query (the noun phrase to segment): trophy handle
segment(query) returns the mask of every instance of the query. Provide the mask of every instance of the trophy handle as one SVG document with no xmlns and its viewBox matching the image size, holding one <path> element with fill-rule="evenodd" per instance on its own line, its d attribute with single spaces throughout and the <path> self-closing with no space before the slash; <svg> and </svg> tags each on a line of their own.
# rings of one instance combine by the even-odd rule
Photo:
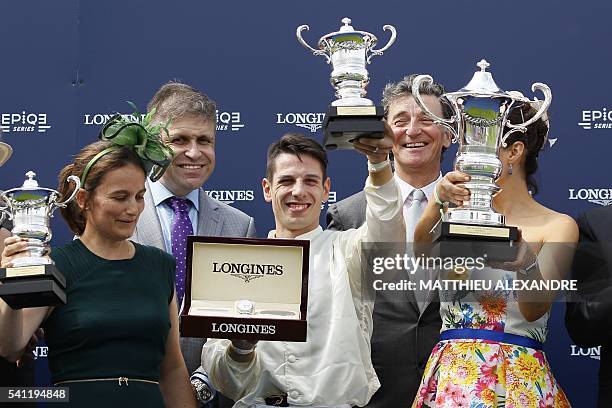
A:
<svg viewBox="0 0 612 408">
<path fill-rule="evenodd" d="M 372 49 L 371 51 L 370 49 L 370 55 L 368 55 L 367 60 L 368 65 L 371 61 L 371 58 L 376 55 L 379 56 L 379 55 L 383 55 L 383 52 L 387 50 L 395 41 L 396 37 L 396 28 L 390 25 L 385 25 L 384 24 L 383 29 L 385 31 L 389 30 L 391 32 L 391 36 L 387 44 L 383 47 L 377 50 Z"/>
<path fill-rule="evenodd" d="M 10 220 L 13 218 L 11 208 L 10 201 L 3 191 L 0 191 L 0 201 L 1 199 L 0 208 L 0 223 L 4 221 L 5 215 Z"/>
<path fill-rule="evenodd" d="M 49 215 L 50 215 L 58 208 L 65 208 L 69 202 L 73 200 L 76 196 L 81 186 L 80 180 L 76 175 L 72 175 L 67 178 L 67 181 L 71 181 L 75 183 L 75 188 L 72 193 L 67 199 L 62 202 L 55 202 L 51 203 Z"/>
<path fill-rule="evenodd" d="M 299 43 L 314 54 L 315 55 L 319 56 L 323 56 L 326 58 L 326 62 L 329 64 L 331 60 L 330 56 L 324 51 L 315 49 L 308 44 L 302 37 L 301 32 L 305 30 L 309 32 L 309 26 L 307 25 L 302 25 L 297 28 L 296 32 L 296 36 Z"/>
<path fill-rule="evenodd" d="M 441 118 L 431 111 L 422 100 L 419 90 L 422 83 L 433 83 L 433 78 L 428 75 L 418 75 L 413 82 L 412 89 L 412 94 L 415 101 L 420 108 L 424 112 L 433 119 L 435 123 L 444 127 L 450 131 L 453 136 L 452 139 L 453 144 L 459 140 L 459 131 L 450 125 L 457 125 L 457 119 L 458 115 L 456 113 L 458 109 L 455 103 L 447 98 L 446 98 L 455 113 L 450 119 Z"/>
<path fill-rule="evenodd" d="M 506 126 L 511 129 L 505 133 L 501 141 L 503 146 L 507 148 L 506 142 L 507 138 L 512 134 L 518 132 L 526 132 L 528 126 L 541 118 L 546 112 L 551 104 L 552 100 L 552 93 L 550 88 L 545 84 L 537 82 L 532 85 L 532 91 L 540 90 L 544 95 L 544 100 L 541 104 L 538 110 L 534 116 L 528 120 L 522 123 L 518 124 L 513 124 L 509 122 L 506 122 Z M 538 101 L 536 97 L 536 101 L 532 101 L 528 99 L 526 101 L 532 104 Z"/>
</svg>

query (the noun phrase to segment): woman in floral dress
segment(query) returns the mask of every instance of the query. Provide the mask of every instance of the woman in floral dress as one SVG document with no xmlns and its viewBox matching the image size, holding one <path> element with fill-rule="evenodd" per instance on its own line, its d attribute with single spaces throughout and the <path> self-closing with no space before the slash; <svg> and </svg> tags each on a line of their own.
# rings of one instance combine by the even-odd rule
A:
<svg viewBox="0 0 612 408">
<path fill-rule="evenodd" d="M 518 261 L 476 269 L 460 274 L 450 271 L 447 279 L 469 279 L 475 281 L 485 279 L 492 284 L 490 288 L 472 291 L 440 291 L 442 321 L 441 338 L 431 353 L 413 407 L 467 407 L 474 408 L 499 407 L 518 408 L 569 407 L 569 402 L 554 377 L 542 349 L 542 344 L 545 340 L 551 303 L 555 296 L 553 292 L 515 291 L 511 285 L 513 280 L 544 280 L 563 279 L 570 265 L 578 235 L 577 226 L 571 217 L 553 211 L 536 202 L 532 197 L 538 190 L 532 177 L 537 168 L 537 157 L 546 140 L 549 124 L 541 119 L 528 126 L 527 133 L 514 133 L 509 136 L 506 146 L 500 149 L 500 159 L 503 165 L 502 174 L 497 181 L 502 190 L 494 197 L 494 209 L 505 216 L 507 225 L 520 227 L 521 236 Z M 469 199 L 469 191 L 460 184 L 470 179 L 466 174 L 454 171 L 443 177 L 436 187 L 436 197 L 432 197 L 415 231 L 415 244 L 431 242 L 431 230 L 440 218 L 441 203 L 448 202 L 460 205 Z M 509 118 L 511 123 L 523 122 L 535 114 L 535 110 L 529 106 L 512 111 Z M 500 281 L 509 284 L 496 287 Z"/>
</svg>

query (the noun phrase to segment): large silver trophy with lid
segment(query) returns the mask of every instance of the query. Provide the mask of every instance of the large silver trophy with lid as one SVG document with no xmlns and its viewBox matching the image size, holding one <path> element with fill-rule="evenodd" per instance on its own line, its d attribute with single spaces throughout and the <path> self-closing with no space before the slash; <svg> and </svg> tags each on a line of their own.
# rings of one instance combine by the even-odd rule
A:
<svg viewBox="0 0 612 408">
<path fill-rule="evenodd" d="M 332 63 L 331 84 L 335 88 L 337 100 L 333 101 L 328 110 L 323 126 L 325 136 L 324 141 L 325 147 L 329 149 L 353 149 L 352 142 L 361 137 L 375 137 L 382 138 L 384 133 L 384 126 L 381 120 L 384 115 L 382 107 L 374 105 L 372 101 L 366 98 L 366 88 L 369 82 L 369 75 L 365 65 L 370 63 L 373 56 L 381 55 L 394 43 L 396 36 L 396 29 L 390 25 L 386 25 L 382 28 L 391 32 L 391 36 L 387 44 L 383 48 L 375 49 L 378 41 L 375 35 L 368 32 L 356 30 L 351 26 L 351 20 L 347 18 L 342 18 L 342 25 L 338 31 L 324 35 L 318 40 L 318 49 L 311 47 L 302 37 L 302 31 L 309 30 L 309 25 L 302 25 L 297 28 L 296 34 L 298 41 L 315 55 L 324 56 L 328 64 Z"/>
<path fill-rule="evenodd" d="M 511 242 L 518 239 L 518 228 L 505 225 L 505 217 L 492 208 L 492 197 L 501 189 L 494 183 L 502 171 L 502 164 L 498 157 L 500 146 L 504 145 L 509 135 L 516 132 L 525 132 L 527 126 L 541 118 L 546 112 L 552 100 L 551 88 L 542 83 L 533 83 L 532 91 L 540 90 L 544 95 L 544 101 L 531 100 L 516 91 L 504 91 L 497 86 L 491 74 L 487 69 L 489 65 L 484 59 L 476 65 L 480 68 L 466 86 L 458 91 L 444 94 L 455 114 L 449 119 L 439 117 L 426 106 L 419 93 L 420 84 L 433 82 L 432 76 L 419 75 L 413 83 L 412 90 L 415 100 L 422 110 L 438 124 L 450 130 L 454 136 L 454 142 L 459 141 L 459 147 L 454 166 L 456 170 L 469 174 L 471 179 L 463 185 L 470 190 L 470 200 L 459 207 L 449 209 L 445 214 L 440 226 L 435 232 L 435 240 L 460 239 L 503 241 Z M 526 104 L 539 105 L 537 112 L 533 117 L 522 123 L 511 124 L 507 118 L 512 110 Z M 505 128 L 510 129 L 504 133 Z"/>
<path fill-rule="evenodd" d="M 27 307 L 48 306 L 66 304 L 66 296 L 64 290 L 66 286 L 66 279 L 47 256 L 52 235 L 49 223 L 54 211 L 58 208 L 64 208 L 70 201 L 74 199 L 80 187 L 80 179 L 75 176 L 69 176 L 67 180 L 75 184 L 75 188 L 71 196 L 62 202 L 58 201 L 60 195 L 58 191 L 46 188 L 40 187 L 35 179 L 36 173 L 28 171 L 22 187 L 0 192 L 0 198 L 5 203 L 0 209 L 3 217 L 7 216 L 13 223 L 12 234 L 28 241 L 28 256 L 13 259 L 13 267 L 0 269 L 0 297 L 14 309 Z"/>
</svg>

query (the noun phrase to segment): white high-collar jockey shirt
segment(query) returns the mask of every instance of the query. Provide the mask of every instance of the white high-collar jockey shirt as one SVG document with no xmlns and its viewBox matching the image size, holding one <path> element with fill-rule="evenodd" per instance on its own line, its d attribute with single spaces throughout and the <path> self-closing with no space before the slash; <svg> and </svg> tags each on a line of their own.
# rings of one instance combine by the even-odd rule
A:
<svg viewBox="0 0 612 408">
<path fill-rule="evenodd" d="M 405 226 L 403 221 L 401 192 L 394 179 L 382 186 L 373 186 L 368 178 L 364 189 L 367 199 L 366 223 L 359 228 L 346 231 L 324 231 L 320 227 L 295 238 L 310 240 L 310 258 L 308 304 L 307 313 L 308 329 L 306 342 L 260 341 L 256 347 L 256 357 L 249 362 L 239 363 L 230 358 L 227 352 L 230 340 L 209 339 L 202 350 L 202 364 L 215 386 L 220 392 L 236 401 L 234 408 L 244 408 L 263 403 L 267 396 L 287 394 L 289 405 L 316 407 L 346 404 L 364 406 L 380 385 L 371 361 L 370 340 L 372 332 L 372 318 L 373 302 L 362 297 L 361 242 L 405 242 Z"/>
</svg>

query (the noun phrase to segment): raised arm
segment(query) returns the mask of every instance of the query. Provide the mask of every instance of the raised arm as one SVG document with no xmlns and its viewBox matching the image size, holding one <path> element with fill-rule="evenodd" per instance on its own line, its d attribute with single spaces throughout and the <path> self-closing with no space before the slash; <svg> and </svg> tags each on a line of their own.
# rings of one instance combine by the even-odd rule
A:
<svg viewBox="0 0 612 408">
<path fill-rule="evenodd" d="M 345 258 L 353 297 L 359 299 L 362 295 L 362 243 L 367 242 L 375 244 L 380 243 L 401 243 L 401 251 L 405 246 L 406 234 L 402 208 L 403 204 L 399 187 L 394 179 L 388 156 L 393 144 L 392 133 L 386 124 L 386 131 L 384 139 L 375 139 L 363 138 L 354 143 L 356 149 L 367 156 L 369 173 L 364 188 L 366 199 L 366 210 L 365 223 L 354 233 L 340 235 L 338 243 Z M 389 248 L 379 248 L 386 252 Z"/>
</svg>

